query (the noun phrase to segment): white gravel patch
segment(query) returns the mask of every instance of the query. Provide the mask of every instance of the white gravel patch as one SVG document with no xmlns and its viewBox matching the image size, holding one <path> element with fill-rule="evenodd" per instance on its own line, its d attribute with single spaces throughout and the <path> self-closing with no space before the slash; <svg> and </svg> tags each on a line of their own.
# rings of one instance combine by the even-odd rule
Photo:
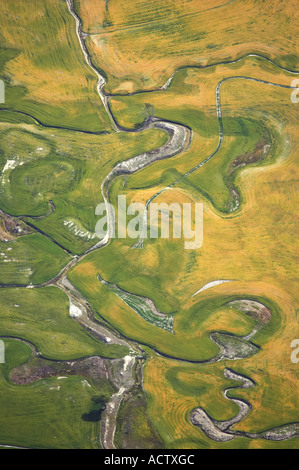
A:
<svg viewBox="0 0 299 470">
<path fill-rule="evenodd" d="M 81 309 L 70 300 L 70 304 L 69 313 L 72 318 L 76 318 L 81 317 L 83 313 Z"/>
</svg>

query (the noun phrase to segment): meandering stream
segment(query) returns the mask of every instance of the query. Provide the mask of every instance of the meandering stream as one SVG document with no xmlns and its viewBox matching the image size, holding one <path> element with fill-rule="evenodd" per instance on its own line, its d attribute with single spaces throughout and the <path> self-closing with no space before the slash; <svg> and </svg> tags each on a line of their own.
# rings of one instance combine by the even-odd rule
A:
<svg viewBox="0 0 299 470">
<path fill-rule="evenodd" d="M 223 393 L 223 396 L 234 403 L 239 407 L 239 411 L 235 416 L 228 420 L 224 421 L 219 421 L 211 418 L 203 408 L 197 408 L 192 411 L 190 415 L 190 419 L 192 423 L 203 431 L 207 437 L 217 442 L 227 442 L 239 437 L 246 437 L 252 439 L 263 439 L 275 441 L 281 441 L 290 439 L 294 437 L 299 437 L 299 423 L 290 423 L 283 425 L 264 431 L 255 433 L 233 430 L 231 428 L 246 418 L 250 412 L 252 408 L 251 404 L 245 400 L 230 397 L 227 393 L 239 388 L 244 389 L 256 386 L 255 382 L 249 378 L 226 367 L 224 374 L 227 379 L 238 381 L 242 383 L 240 386 L 226 388 Z"/>
</svg>

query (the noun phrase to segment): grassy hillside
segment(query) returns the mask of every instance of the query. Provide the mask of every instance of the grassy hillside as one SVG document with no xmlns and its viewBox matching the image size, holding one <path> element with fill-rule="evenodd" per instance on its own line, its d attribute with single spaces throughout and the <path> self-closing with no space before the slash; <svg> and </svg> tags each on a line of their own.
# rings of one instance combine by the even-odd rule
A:
<svg viewBox="0 0 299 470">
<path fill-rule="evenodd" d="M 45 2 L 34 0 L 23 2 L 16 0 L 8 1 L 0 0 L 0 33 L 1 42 L 0 51 L 0 78 L 6 82 L 6 97 L 5 104 L 1 104 L 0 108 L 7 108 L 28 113 L 46 125 L 97 132 L 105 131 L 110 129 L 110 121 L 105 111 L 96 89 L 97 83 L 97 78 L 95 74 L 87 65 L 83 56 L 76 33 L 74 20 L 70 15 L 67 8 L 66 2 L 59 0 L 52 0 Z"/>
</svg>

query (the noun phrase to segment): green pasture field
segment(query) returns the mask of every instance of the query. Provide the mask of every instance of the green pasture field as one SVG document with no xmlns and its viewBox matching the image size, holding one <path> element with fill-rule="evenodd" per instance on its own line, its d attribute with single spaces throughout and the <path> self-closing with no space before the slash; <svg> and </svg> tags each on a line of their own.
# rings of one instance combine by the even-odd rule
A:
<svg viewBox="0 0 299 470">
<path fill-rule="evenodd" d="M 1 209 L 11 215 L 46 216 L 42 219 L 25 219 L 49 235 L 56 241 L 71 252 L 81 254 L 97 242 L 98 238 L 92 238 L 97 220 L 95 210 L 98 204 L 102 202 L 101 185 L 105 177 L 119 161 L 163 145 L 167 139 L 167 134 L 161 130 L 149 130 L 139 135 L 127 134 L 100 136 L 88 136 L 82 133 L 71 134 L 70 132 L 61 130 L 46 130 L 36 126 L 11 125 L 4 123 L 2 132 L 0 162 L 3 168 L 7 161 L 14 160 L 17 166 L 4 172 L 0 183 Z M 49 215 L 49 200 L 53 201 L 55 208 L 53 215 Z M 77 234 L 65 224 L 72 223 L 77 232 L 81 231 L 83 236 Z M 11 114 L 5 118 L 12 118 Z"/>
<path fill-rule="evenodd" d="M 164 313 L 163 307 L 169 304 L 163 290 L 163 283 L 170 282 L 170 278 L 166 279 L 157 273 L 156 279 L 149 275 L 141 274 L 135 276 L 131 273 L 125 282 L 125 270 L 133 250 L 122 251 L 122 257 L 116 259 L 112 248 L 113 244 L 99 252 L 88 255 L 76 268 L 71 270 L 68 276 L 73 285 L 80 289 L 95 310 L 116 329 L 126 336 L 170 356 L 189 360 L 202 361 L 214 357 L 218 352 L 218 347 L 212 343 L 209 337 L 210 332 L 217 331 L 217 312 L 227 312 L 228 322 L 226 332 L 244 336 L 250 333 L 253 328 L 252 319 L 238 313 L 233 317 L 226 304 L 235 299 L 236 295 L 216 296 L 195 300 L 191 307 L 190 302 L 185 306 L 179 297 L 172 299 L 177 308 L 174 317 L 174 334 L 158 329 L 144 320 L 123 302 L 109 289 L 94 279 L 94 274 L 88 274 L 88 267 L 92 261 L 94 268 L 103 278 L 129 292 L 147 297 L 154 301 L 158 309 Z M 266 325 L 267 333 L 260 332 L 262 342 L 266 341 L 279 327 L 279 310 L 275 304 L 265 298 L 265 305 L 271 305 L 271 311 L 274 316 L 270 326 Z M 215 315 L 215 321 L 213 326 L 205 327 L 205 322 L 211 318 Z M 264 299 L 251 298 L 263 303 Z M 148 282 L 142 282 L 147 278 L 151 280 Z M 248 298 L 248 294 L 244 294 L 244 298 Z M 122 262 L 123 269 L 119 269 Z"/>
<path fill-rule="evenodd" d="M 89 412 L 92 407 L 92 398 L 104 392 L 90 383 L 88 388 L 80 376 L 70 376 L 60 381 L 57 377 L 38 380 L 34 383 L 25 385 L 16 385 L 10 381 L 9 375 L 13 368 L 18 366 L 30 359 L 32 353 L 29 346 L 19 341 L 12 339 L 5 339 L 6 363 L 0 365 L 1 402 L 6 404 L 2 408 L 0 419 L 0 438 L 1 446 L 16 446 L 32 448 L 54 448 L 58 449 L 69 448 L 92 448 L 96 449 L 100 448 L 100 422 L 88 422 L 82 419 L 82 415 Z"/>
<path fill-rule="evenodd" d="M 39 284 L 48 281 L 58 274 L 72 258 L 58 246 L 42 235 L 38 233 L 33 234 L 20 237 L 10 242 L 6 242 L 0 241 L 0 284 L 19 284 L 23 285 L 34 284 Z"/>
</svg>

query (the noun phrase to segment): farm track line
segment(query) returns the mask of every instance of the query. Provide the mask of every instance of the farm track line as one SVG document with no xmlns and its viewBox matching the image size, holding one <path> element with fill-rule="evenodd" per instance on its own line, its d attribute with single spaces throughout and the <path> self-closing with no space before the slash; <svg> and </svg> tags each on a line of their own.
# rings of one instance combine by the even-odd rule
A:
<svg viewBox="0 0 299 470">
<path fill-rule="evenodd" d="M 217 9 L 222 8 L 236 2 L 238 0 L 231 0 L 224 4 L 220 5 L 197 12 L 180 15 L 165 21 L 165 19 L 161 19 L 154 21 L 139 23 L 134 25 L 117 28 L 113 30 L 102 32 L 87 33 L 82 30 L 83 37 L 93 36 L 100 35 L 104 35 L 122 31 L 142 28 L 148 25 L 154 25 L 167 22 L 168 23 L 176 21 L 180 19 L 197 16 L 202 14 L 208 11 L 211 11 Z"/>
</svg>

